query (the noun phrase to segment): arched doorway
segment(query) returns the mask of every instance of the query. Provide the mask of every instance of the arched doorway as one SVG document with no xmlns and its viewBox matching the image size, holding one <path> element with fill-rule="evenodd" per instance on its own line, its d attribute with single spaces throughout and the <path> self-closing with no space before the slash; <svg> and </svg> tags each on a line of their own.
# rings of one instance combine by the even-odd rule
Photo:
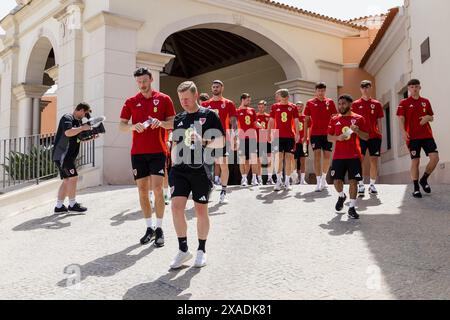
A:
<svg viewBox="0 0 450 320">
<path fill-rule="evenodd" d="M 162 53 L 169 54 L 176 56 L 165 67 L 160 76 L 160 89 L 174 98 L 174 102 L 180 112 L 176 89 L 179 83 L 188 79 L 193 80 L 202 92 L 210 93 L 211 82 L 215 79 L 221 79 L 225 84 L 225 96 L 239 105 L 239 98 L 244 91 L 251 94 L 255 108 L 258 101 L 263 99 L 267 101 L 269 106 L 274 102 L 274 92 L 280 88 L 277 83 L 286 83 L 286 80 L 303 78 L 303 72 L 297 61 L 278 44 L 262 34 L 243 26 L 223 23 L 208 23 L 186 28 L 168 35 L 160 49 Z M 230 184 L 239 184 L 240 176 L 239 166 L 235 164 L 230 164 Z M 297 98 L 292 95 L 293 100 Z"/>
<path fill-rule="evenodd" d="M 17 136 L 23 136 L 52 133 L 55 131 L 56 121 L 56 76 L 54 72 L 49 72 L 56 68 L 56 58 L 54 48 L 49 38 L 45 37 L 40 37 L 31 50 L 29 56 L 22 83 L 13 89 L 17 100 L 17 117 L 15 123 L 17 123 Z M 55 79 L 50 76 L 51 74 Z"/>
</svg>

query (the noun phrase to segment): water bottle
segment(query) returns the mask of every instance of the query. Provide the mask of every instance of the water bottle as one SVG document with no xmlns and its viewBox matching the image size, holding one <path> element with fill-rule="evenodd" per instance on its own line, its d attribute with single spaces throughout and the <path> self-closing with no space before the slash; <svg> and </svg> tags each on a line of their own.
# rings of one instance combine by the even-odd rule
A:
<svg viewBox="0 0 450 320">
<path fill-rule="evenodd" d="M 190 148 L 191 150 L 195 150 L 195 140 L 193 139 L 191 139 L 191 144 Z M 195 128 L 194 124 L 191 124 L 190 128 L 191 128 L 194 134 L 197 134 L 196 128 Z"/>
<path fill-rule="evenodd" d="M 145 129 L 146 129 L 152 125 L 154 121 L 154 119 L 150 117 L 148 120 L 143 123 Z"/>
</svg>

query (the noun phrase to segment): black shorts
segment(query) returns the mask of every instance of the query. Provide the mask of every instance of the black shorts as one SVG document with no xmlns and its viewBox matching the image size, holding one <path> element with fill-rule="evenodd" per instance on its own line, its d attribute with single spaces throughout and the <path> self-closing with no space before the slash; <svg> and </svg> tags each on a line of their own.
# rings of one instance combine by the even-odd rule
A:
<svg viewBox="0 0 450 320">
<path fill-rule="evenodd" d="M 77 170 L 76 171 L 75 159 L 64 159 L 63 164 L 59 161 L 54 161 L 54 162 L 59 170 L 61 179 L 66 179 L 79 176 L 78 175 Z"/>
<path fill-rule="evenodd" d="M 295 139 L 293 138 L 279 138 L 278 141 L 277 141 L 273 143 L 273 152 L 276 153 L 280 152 L 283 153 L 294 153 L 295 141 Z"/>
<path fill-rule="evenodd" d="M 250 155 L 253 154 L 257 155 L 258 151 L 258 147 L 257 140 L 255 139 L 240 139 L 238 154 L 241 157 L 245 157 L 246 160 L 250 160 Z"/>
<path fill-rule="evenodd" d="M 192 199 L 196 202 L 202 204 L 208 204 L 213 184 L 212 181 L 204 169 L 193 169 L 185 168 L 181 169 L 176 166 L 173 166 L 169 175 L 169 183 L 171 190 L 171 197 L 184 197 L 189 198 L 192 191 Z"/>
<path fill-rule="evenodd" d="M 348 172 L 348 179 L 350 180 L 363 181 L 362 174 L 362 168 L 361 159 L 336 159 L 332 161 L 331 172 L 331 176 L 333 180 L 340 180 L 345 181 L 345 177 Z"/>
<path fill-rule="evenodd" d="M 381 150 L 382 140 L 378 138 L 373 138 L 375 139 L 370 139 L 367 141 L 360 139 L 360 143 L 361 151 L 362 155 L 365 156 L 368 149 L 371 157 L 380 157 L 381 155 Z"/>
<path fill-rule="evenodd" d="M 258 144 L 258 148 L 257 153 L 259 158 L 266 157 L 270 154 L 272 153 L 272 147 L 271 143 L 265 142 L 259 142 Z"/>
<path fill-rule="evenodd" d="M 225 147 L 222 148 L 224 149 L 214 149 L 212 152 L 212 156 L 217 159 L 220 158 L 228 157 L 230 154 L 231 147 L 231 143 L 228 141 L 226 141 L 226 143 Z"/>
<path fill-rule="evenodd" d="M 144 154 L 132 155 L 131 159 L 134 178 L 136 180 L 148 177 L 152 175 L 164 177 L 165 173 L 166 163 L 166 155 L 163 153 L 158 153 L 156 154 Z"/>
<path fill-rule="evenodd" d="M 434 139 L 430 138 L 431 139 L 426 139 L 412 140 L 409 142 L 408 147 L 410 151 L 411 159 L 419 159 L 421 156 L 421 150 L 423 149 L 427 157 L 430 153 L 437 153 L 438 151 L 437 146 Z"/>
<path fill-rule="evenodd" d="M 297 143 L 296 146 L 294 156 L 295 159 L 305 158 L 309 156 L 309 143 L 307 146 L 306 154 L 303 149 L 303 144 L 301 143 Z"/>
<path fill-rule="evenodd" d="M 326 135 L 322 135 L 324 136 L 311 136 L 311 145 L 313 150 L 315 151 L 320 149 L 321 150 L 332 152 L 333 146 L 333 144 L 332 143 L 328 141 L 328 139 Z"/>
</svg>

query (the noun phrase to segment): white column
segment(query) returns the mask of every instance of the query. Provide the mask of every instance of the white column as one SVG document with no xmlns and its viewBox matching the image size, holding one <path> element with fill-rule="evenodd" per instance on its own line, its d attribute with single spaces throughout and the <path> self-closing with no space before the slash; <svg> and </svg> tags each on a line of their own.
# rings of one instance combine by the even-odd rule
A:
<svg viewBox="0 0 450 320">
<path fill-rule="evenodd" d="M 33 112 L 32 121 L 32 134 L 35 135 L 40 134 L 40 125 L 41 113 L 40 102 L 40 98 L 35 97 L 33 99 L 32 114 Z"/>
<path fill-rule="evenodd" d="M 16 97 L 18 106 L 15 122 L 17 123 L 17 130 L 16 137 L 21 137 L 33 134 L 39 134 L 40 122 L 40 99 L 49 88 L 48 86 L 38 85 L 21 84 L 13 88 L 13 92 Z"/>
<path fill-rule="evenodd" d="M 167 63 L 171 60 L 175 58 L 175 56 L 170 54 L 158 53 L 142 52 L 138 52 L 137 59 L 136 63 L 137 67 L 145 67 L 149 68 L 152 74 L 153 79 L 152 88 L 158 91 L 160 90 L 160 72 L 162 72 Z"/>
</svg>

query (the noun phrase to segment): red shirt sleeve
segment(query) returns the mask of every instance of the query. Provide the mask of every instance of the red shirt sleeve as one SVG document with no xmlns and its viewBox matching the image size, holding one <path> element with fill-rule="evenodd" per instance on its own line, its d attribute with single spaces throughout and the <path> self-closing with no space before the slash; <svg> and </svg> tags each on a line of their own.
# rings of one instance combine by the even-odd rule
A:
<svg viewBox="0 0 450 320">
<path fill-rule="evenodd" d="M 166 100 L 165 115 L 165 119 L 175 116 L 176 114 L 174 106 L 172 99 L 168 96 L 167 96 Z"/>
<path fill-rule="evenodd" d="M 230 100 L 227 104 L 228 108 L 228 113 L 230 118 L 232 117 L 236 117 L 236 108 L 235 104 L 231 101 Z"/>
<path fill-rule="evenodd" d="M 338 113 L 336 107 L 336 106 L 333 100 L 330 100 L 330 113 L 332 114 L 336 114 Z"/>
<path fill-rule="evenodd" d="M 270 118 L 276 119 L 275 118 L 274 105 L 272 105 L 270 114 Z"/>
<path fill-rule="evenodd" d="M 397 116 L 405 116 L 405 110 L 404 101 L 401 101 L 398 107 L 397 112 Z"/>
<path fill-rule="evenodd" d="M 299 119 L 299 116 L 298 107 L 294 105 L 293 108 L 292 113 L 293 111 L 293 119 Z"/>
<path fill-rule="evenodd" d="M 382 105 L 380 104 L 382 103 L 378 104 L 378 119 L 384 118 L 384 110 Z"/>
<path fill-rule="evenodd" d="M 131 99 L 127 100 L 122 108 L 121 114 L 120 117 L 122 119 L 130 120 L 132 115 L 131 110 Z"/>
<path fill-rule="evenodd" d="M 328 127 L 328 133 L 329 135 L 333 135 L 334 137 L 335 133 L 335 125 L 334 118 L 331 118 Z"/>
<path fill-rule="evenodd" d="M 304 112 L 304 115 L 307 116 L 311 116 L 310 104 L 311 103 L 307 102 Z"/>
</svg>

